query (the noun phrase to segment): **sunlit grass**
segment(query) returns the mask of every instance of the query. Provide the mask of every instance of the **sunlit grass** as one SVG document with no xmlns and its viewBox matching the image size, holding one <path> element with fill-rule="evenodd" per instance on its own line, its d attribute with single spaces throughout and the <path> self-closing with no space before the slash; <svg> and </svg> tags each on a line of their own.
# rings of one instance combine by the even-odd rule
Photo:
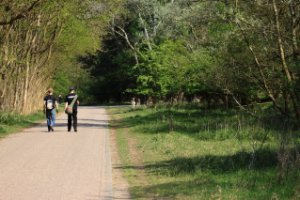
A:
<svg viewBox="0 0 300 200">
<path fill-rule="evenodd" d="M 140 108 L 136 109 L 122 108 L 109 110 L 113 116 L 117 116 L 123 120 L 115 124 L 115 128 L 120 131 L 127 130 L 128 136 L 137 140 L 137 151 L 142 155 L 144 167 L 147 176 L 148 184 L 143 186 L 137 182 L 139 171 L 135 169 L 128 156 L 128 151 L 124 154 L 126 162 L 123 162 L 125 171 L 130 169 L 130 180 L 134 198 L 142 198 L 147 197 L 160 199 L 164 198 L 171 199 L 287 199 L 296 199 L 300 185 L 299 180 L 299 170 L 293 170 L 284 182 L 279 183 L 277 176 L 277 164 L 278 132 L 283 130 L 275 124 L 273 126 L 267 125 L 260 120 L 252 118 L 244 114 L 234 110 L 223 111 L 219 110 L 202 110 L 198 108 L 175 108 L 159 107 L 157 108 Z"/>
<path fill-rule="evenodd" d="M 5 136 L 11 133 L 14 133 L 21 130 L 21 129 L 29 127 L 34 125 L 38 122 L 37 121 L 44 119 L 42 118 L 45 118 L 43 113 L 41 112 L 37 112 L 39 113 L 36 113 L 28 115 L 24 115 L 9 113 L 1 113 L 0 116 L 0 138 Z"/>
</svg>

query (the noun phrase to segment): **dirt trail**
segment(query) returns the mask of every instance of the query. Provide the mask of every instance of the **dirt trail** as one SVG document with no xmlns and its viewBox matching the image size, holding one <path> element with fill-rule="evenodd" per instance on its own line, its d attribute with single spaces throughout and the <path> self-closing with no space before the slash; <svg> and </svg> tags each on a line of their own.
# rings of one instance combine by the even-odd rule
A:
<svg viewBox="0 0 300 200">
<path fill-rule="evenodd" d="M 130 199 L 126 189 L 122 188 L 123 193 L 118 192 L 118 184 L 113 182 L 109 133 L 107 126 L 107 122 L 108 118 L 103 107 L 80 107 L 78 114 L 78 132 L 67 132 L 66 115 L 61 115 L 57 120 L 57 124 L 54 132 L 48 132 L 45 123 L 35 127 L 24 130 L 22 133 L 14 134 L 0 141 L 0 200 L 84 200 L 113 199 Z"/>
</svg>

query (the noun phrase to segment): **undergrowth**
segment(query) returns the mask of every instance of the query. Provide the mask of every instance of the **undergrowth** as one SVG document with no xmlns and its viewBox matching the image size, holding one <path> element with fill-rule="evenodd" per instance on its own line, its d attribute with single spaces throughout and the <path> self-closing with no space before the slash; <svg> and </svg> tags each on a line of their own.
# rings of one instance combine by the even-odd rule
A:
<svg viewBox="0 0 300 200">
<path fill-rule="evenodd" d="M 29 127 L 35 125 L 37 122 L 38 121 L 44 118 L 44 116 L 42 112 L 35 113 L 28 115 L 24 115 L 12 113 L 6 113 L 2 112 L 1 114 L 0 112 L 0 137 L 2 137 L 8 134 L 16 132 L 22 129 L 23 128 Z"/>
</svg>

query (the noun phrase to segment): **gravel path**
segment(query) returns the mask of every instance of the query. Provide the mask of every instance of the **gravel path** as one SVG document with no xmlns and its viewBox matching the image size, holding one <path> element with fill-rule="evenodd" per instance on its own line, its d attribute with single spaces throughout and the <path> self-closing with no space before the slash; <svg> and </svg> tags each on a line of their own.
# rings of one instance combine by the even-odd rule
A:
<svg viewBox="0 0 300 200">
<path fill-rule="evenodd" d="M 20 133 L 11 135 L 0 141 L 0 200 L 87 200 L 110 199 L 127 199 L 127 197 L 115 197 L 113 193 L 111 157 L 109 139 L 109 135 L 107 125 L 107 116 L 104 109 L 100 107 L 80 107 L 78 114 L 78 132 L 67 132 L 67 121 L 65 113 L 58 117 L 55 131 L 49 133 L 45 123 L 35 127 L 27 129 Z"/>
</svg>

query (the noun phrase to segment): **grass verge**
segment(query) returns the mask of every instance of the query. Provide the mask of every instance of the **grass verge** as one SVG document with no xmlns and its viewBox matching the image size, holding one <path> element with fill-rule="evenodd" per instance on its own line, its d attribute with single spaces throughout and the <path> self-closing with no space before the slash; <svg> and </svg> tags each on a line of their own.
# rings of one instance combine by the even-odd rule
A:
<svg viewBox="0 0 300 200">
<path fill-rule="evenodd" d="M 0 138 L 2 138 L 9 134 L 18 132 L 19 131 L 25 128 L 30 127 L 37 124 L 37 122 L 45 118 L 43 113 L 42 112 L 38 112 L 33 114 L 27 115 L 23 115 L 8 113 L 1 113 L 0 116 Z"/>
<path fill-rule="evenodd" d="M 117 138 L 125 175 L 129 181 L 131 194 L 134 199 L 267 199 L 300 199 L 299 169 L 291 168 L 284 181 L 278 182 L 278 164 L 277 153 L 279 132 L 284 131 L 286 127 L 278 127 L 263 123 L 259 120 L 253 119 L 234 111 L 227 111 L 213 110 L 209 111 L 191 107 L 179 108 L 170 108 L 164 107 L 131 109 L 133 108 L 113 108 L 109 110 L 113 120 L 111 124 L 117 131 Z M 132 157 L 132 151 L 136 151 L 141 157 L 142 168 Z M 136 145 L 132 146 L 130 140 L 134 140 Z M 142 178 L 140 174 L 144 174 Z"/>
</svg>

